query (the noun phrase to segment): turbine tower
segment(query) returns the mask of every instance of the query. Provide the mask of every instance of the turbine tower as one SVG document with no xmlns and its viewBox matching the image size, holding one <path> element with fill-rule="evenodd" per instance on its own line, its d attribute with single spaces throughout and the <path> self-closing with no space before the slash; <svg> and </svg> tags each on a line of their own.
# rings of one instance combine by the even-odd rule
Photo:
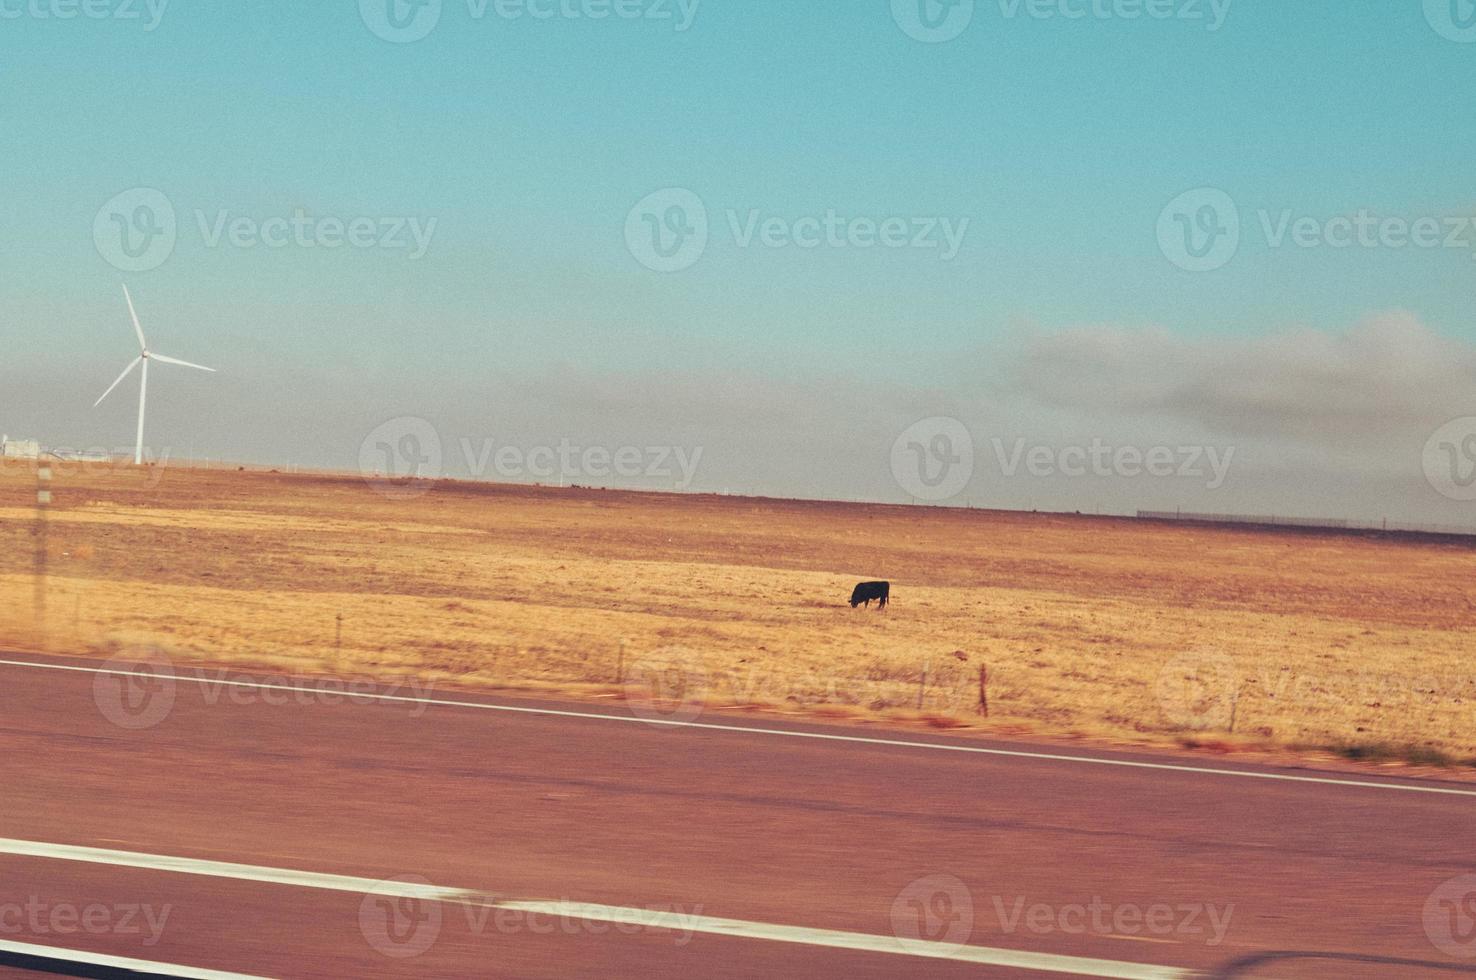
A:
<svg viewBox="0 0 1476 980">
<path fill-rule="evenodd" d="M 147 386 L 149 362 L 154 361 L 215 373 L 215 369 L 154 353 L 149 350 L 126 283 L 123 288 L 131 319 L 141 350 L 140 355 L 131 362 L 117 379 L 94 404 L 94 408 L 98 407 L 134 369 L 142 365 L 138 418 L 135 465 L 143 465 L 144 430 L 147 399 Z"/>
</svg>

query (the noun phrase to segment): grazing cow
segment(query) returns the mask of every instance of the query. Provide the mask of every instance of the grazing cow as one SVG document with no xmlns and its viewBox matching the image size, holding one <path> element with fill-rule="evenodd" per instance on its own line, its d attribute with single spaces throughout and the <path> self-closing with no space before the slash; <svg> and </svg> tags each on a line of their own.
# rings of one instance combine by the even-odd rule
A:
<svg viewBox="0 0 1476 980">
<path fill-rule="evenodd" d="M 857 585 L 853 591 L 850 600 L 850 604 L 853 609 L 863 603 L 869 608 L 870 602 L 876 599 L 879 603 L 879 609 L 883 609 L 889 604 L 890 590 L 890 582 L 880 581 L 882 582 L 864 582 Z"/>
</svg>

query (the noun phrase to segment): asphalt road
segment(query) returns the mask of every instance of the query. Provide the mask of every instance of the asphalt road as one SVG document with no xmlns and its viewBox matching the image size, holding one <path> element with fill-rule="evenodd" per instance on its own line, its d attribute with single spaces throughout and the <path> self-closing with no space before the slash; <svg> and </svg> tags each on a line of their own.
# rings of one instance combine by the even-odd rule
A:
<svg viewBox="0 0 1476 980">
<path fill-rule="evenodd" d="M 567 704 L 398 687 L 351 699 L 338 684 L 175 668 L 173 677 L 136 677 L 112 664 L 59 660 L 29 667 L 18 654 L 0 665 L 0 964 L 43 946 L 101 976 L 144 960 L 162 974 L 297 977 L 985 977 L 1042 976 L 1203 977 L 1254 954 L 1290 951 L 1410 960 L 1410 965 L 1329 959 L 1280 959 L 1234 974 L 1249 977 L 1448 977 L 1476 962 L 1476 851 L 1476 785 L 1274 770 L 849 727 L 782 724 L 708 712 L 692 726 L 647 724 L 621 702 Z"/>
</svg>

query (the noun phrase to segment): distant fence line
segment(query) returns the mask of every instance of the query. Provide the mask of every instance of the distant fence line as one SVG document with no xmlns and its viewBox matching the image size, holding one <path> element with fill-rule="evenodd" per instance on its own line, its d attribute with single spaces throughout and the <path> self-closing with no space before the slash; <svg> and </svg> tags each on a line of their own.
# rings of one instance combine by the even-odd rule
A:
<svg viewBox="0 0 1476 980">
<path fill-rule="evenodd" d="M 1476 537 L 1476 527 L 1449 525 L 1407 523 L 1390 521 L 1359 521 L 1330 518 L 1300 518 L 1276 516 L 1179 512 L 1137 511 L 1138 519 L 1215 524 L 1232 524 L 1336 530 L 1379 531 L 1472 537 Z"/>
</svg>

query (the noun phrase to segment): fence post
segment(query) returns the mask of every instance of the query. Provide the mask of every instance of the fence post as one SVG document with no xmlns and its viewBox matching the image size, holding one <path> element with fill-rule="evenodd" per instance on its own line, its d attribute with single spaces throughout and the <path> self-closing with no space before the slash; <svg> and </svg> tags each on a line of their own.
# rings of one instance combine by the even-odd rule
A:
<svg viewBox="0 0 1476 980">
<path fill-rule="evenodd" d="M 36 514 L 35 524 L 34 613 L 37 637 L 43 650 L 47 645 L 46 610 L 46 581 L 48 570 L 48 532 L 47 509 L 52 501 L 51 483 L 52 473 L 50 466 L 38 465 L 37 472 Z"/>
<path fill-rule="evenodd" d="M 988 718 L 989 714 L 988 695 L 988 672 L 987 665 L 981 665 L 979 672 L 979 710 L 983 717 Z"/>
<path fill-rule="evenodd" d="M 920 681 L 917 704 L 917 710 L 923 710 L 925 695 L 928 683 L 929 667 L 930 665 L 928 661 L 924 661 L 920 676 Z"/>
</svg>

